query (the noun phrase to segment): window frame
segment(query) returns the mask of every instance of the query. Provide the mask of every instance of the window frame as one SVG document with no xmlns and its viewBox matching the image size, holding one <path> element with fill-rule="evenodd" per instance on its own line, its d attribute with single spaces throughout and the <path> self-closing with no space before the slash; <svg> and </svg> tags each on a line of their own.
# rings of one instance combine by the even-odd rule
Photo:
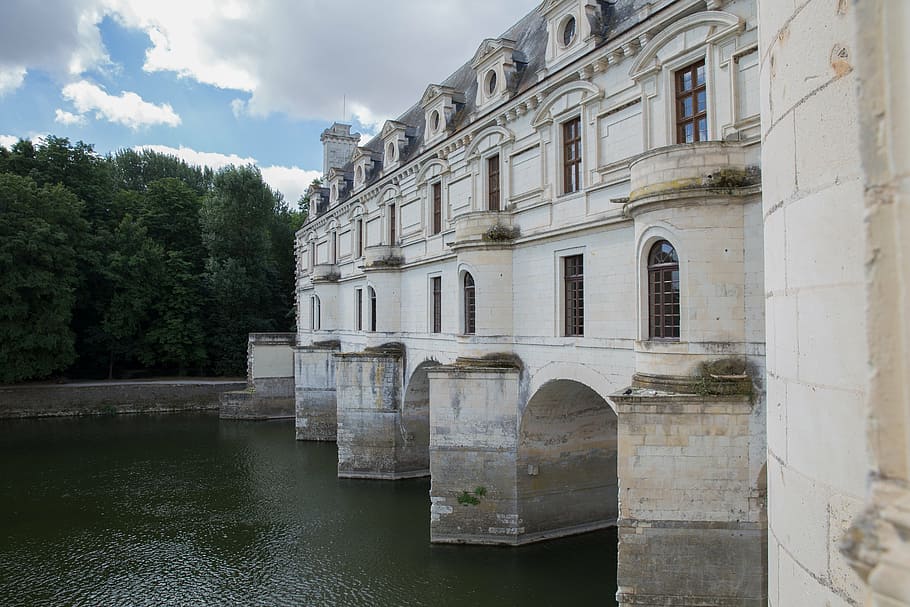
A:
<svg viewBox="0 0 910 607">
<path fill-rule="evenodd" d="M 442 231 L 443 218 L 442 215 L 442 185 L 441 181 L 434 181 L 430 186 L 430 231 L 431 235 L 439 235 Z"/>
<path fill-rule="evenodd" d="M 476 335 L 476 283 L 471 272 L 464 271 L 462 280 L 463 318 L 463 334 L 468 335 Z"/>
<path fill-rule="evenodd" d="M 680 144 L 710 140 L 708 108 L 708 70 L 706 57 L 702 56 L 696 60 L 672 71 L 672 96 L 674 104 L 673 118 L 674 122 L 674 142 Z M 682 116 L 684 102 L 688 99 L 692 101 L 692 116 Z M 683 89 L 682 79 L 687 75 L 691 76 L 693 86 L 688 89 Z M 692 124 L 693 138 L 691 142 L 686 140 L 685 127 Z M 698 93 L 704 93 L 704 110 L 698 112 Z M 704 139 L 700 138 L 700 130 L 697 125 L 704 120 Z M 697 74 L 698 68 L 702 69 L 703 78 L 702 83 L 698 84 Z"/>
<path fill-rule="evenodd" d="M 364 231 L 363 227 L 364 225 L 362 216 L 356 216 L 354 223 L 354 241 L 355 239 L 354 259 L 359 259 L 363 257 L 364 251 Z"/>
<path fill-rule="evenodd" d="M 388 230 L 389 238 L 389 246 L 395 246 L 397 239 L 397 212 L 396 205 L 393 201 L 388 204 L 388 216 L 389 226 Z"/>
<path fill-rule="evenodd" d="M 430 276 L 429 286 L 430 296 L 429 302 L 430 304 L 429 325 L 430 333 L 439 334 L 442 332 L 442 276 Z"/>
<path fill-rule="evenodd" d="M 563 335 L 569 337 L 584 337 L 584 253 L 578 253 L 562 256 L 563 308 Z"/>
<path fill-rule="evenodd" d="M 363 288 L 354 288 L 355 302 L 355 307 L 354 330 L 359 331 L 363 330 Z"/>
<path fill-rule="evenodd" d="M 583 189 L 582 178 L 583 173 L 582 168 L 583 157 L 582 138 L 582 124 L 580 114 L 562 121 L 559 126 L 562 173 L 562 178 L 561 182 L 563 195 L 577 193 Z M 570 129 L 574 125 L 578 131 L 570 139 Z"/>
<path fill-rule="evenodd" d="M 369 314 L 370 332 L 377 332 L 377 300 L 375 288 L 368 286 L 367 291 L 369 303 Z"/>
<path fill-rule="evenodd" d="M 314 293 L 311 297 L 311 308 L 310 325 L 311 331 L 316 331 L 321 330 L 321 302 L 319 296 Z"/>
<path fill-rule="evenodd" d="M 645 259 L 645 269 L 647 280 L 647 297 L 648 339 L 653 341 L 672 342 L 680 342 L 682 325 L 681 320 L 681 276 L 678 252 L 675 246 L 668 240 L 663 237 L 654 242 L 648 247 Z M 676 262 L 662 262 L 657 264 L 651 263 L 657 248 L 665 244 L 669 245 Z M 666 303 L 665 298 L 668 292 L 663 289 L 668 282 L 671 286 L 669 293 L 672 295 L 675 286 L 675 301 L 670 302 L 670 313 L 665 312 Z M 675 319 L 675 324 L 666 323 L 666 318 Z M 659 294 L 660 298 L 658 313 L 656 298 Z M 656 284 L 661 286 L 659 293 L 655 288 Z M 665 280 L 669 271 L 670 281 Z M 671 335 L 665 334 L 669 328 Z"/>
<path fill-rule="evenodd" d="M 501 156 L 498 152 L 486 158 L 485 163 L 486 163 L 487 211 L 502 211 L 502 189 L 501 166 Z"/>
</svg>

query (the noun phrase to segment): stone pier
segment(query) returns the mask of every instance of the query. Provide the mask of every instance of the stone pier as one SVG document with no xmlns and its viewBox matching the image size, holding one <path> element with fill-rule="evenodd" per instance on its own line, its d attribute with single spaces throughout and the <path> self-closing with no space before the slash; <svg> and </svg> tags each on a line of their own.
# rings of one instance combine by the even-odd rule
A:
<svg viewBox="0 0 910 607">
<path fill-rule="evenodd" d="M 295 398 L 296 440 L 336 441 L 337 415 L 335 367 L 336 362 L 335 355 L 339 350 L 339 342 L 318 342 L 310 346 L 298 347 L 295 352 L 295 375 L 296 381 Z"/>
<path fill-rule="evenodd" d="M 616 416 L 606 401 L 588 386 L 569 380 L 552 381 L 540 389 L 524 407 L 520 407 L 521 365 L 508 357 L 501 360 L 460 360 L 455 364 L 430 370 L 431 400 L 431 538 L 432 542 L 519 545 L 616 525 L 617 516 Z"/>
<path fill-rule="evenodd" d="M 395 343 L 360 352 L 336 354 L 338 474 L 341 478 L 399 479 L 429 475 L 428 436 L 429 403 L 416 401 L 413 409 L 408 408 L 408 401 L 401 398 L 404 370 L 404 349 Z"/>
<path fill-rule="evenodd" d="M 720 389 L 700 381 L 673 391 L 638 387 L 610 396 L 618 407 L 620 504 L 618 574 L 619 586 L 617 597 L 621 606 L 709 605 L 715 607 L 765 604 L 767 577 L 767 543 L 765 503 L 764 481 L 749 478 L 750 424 L 753 408 L 750 395 L 735 392 L 748 392 L 748 380 L 734 380 Z"/>
</svg>

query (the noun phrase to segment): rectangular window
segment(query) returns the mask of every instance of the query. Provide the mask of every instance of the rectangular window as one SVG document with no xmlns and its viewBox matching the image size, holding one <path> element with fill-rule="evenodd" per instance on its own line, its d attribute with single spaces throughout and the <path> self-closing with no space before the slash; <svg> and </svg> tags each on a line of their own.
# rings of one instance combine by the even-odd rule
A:
<svg viewBox="0 0 910 607">
<path fill-rule="evenodd" d="M 441 277 L 433 277 L 431 280 L 431 308 L 432 333 L 441 333 L 441 312 L 442 300 Z"/>
<path fill-rule="evenodd" d="M 363 222 L 361 218 L 356 221 L 356 233 L 354 236 L 356 248 L 355 249 L 355 258 L 359 258 L 363 256 L 363 245 L 364 239 Z"/>
<path fill-rule="evenodd" d="M 376 293 L 373 288 L 369 288 L 370 310 L 370 330 L 375 333 L 377 329 L 377 304 Z"/>
<path fill-rule="evenodd" d="M 337 248 L 337 233 L 334 231 L 331 232 L 331 262 L 336 264 L 338 259 Z"/>
<path fill-rule="evenodd" d="M 488 209 L 492 211 L 500 211 L 500 168 L 499 155 L 491 156 L 487 161 L 488 187 Z"/>
<path fill-rule="evenodd" d="M 441 191 L 441 183 L 437 182 L 432 185 L 432 234 L 439 234 L 442 230 L 442 214 Z"/>
<path fill-rule="evenodd" d="M 361 331 L 363 327 L 362 319 L 363 321 L 363 312 L 362 289 L 355 289 L 354 293 L 355 297 L 355 330 Z"/>
<path fill-rule="evenodd" d="M 396 208 L 395 204 L 389 204 L 389 231 L 390 239 L 389 244 L 393 246 L 396 244 L 397 237 L 396 228 L 397 219 L 396 216 Z"/>
<path fill-rule="evenodd" d="M 577 255 L 564 257 L 565 306 L 565 336 L 584 336 L 584 295 L 583 272 L 583 255 Z"/>
<path fill-rule="evenodd" d="M 580 116 L 564 123 L 562 127 L 564 175 L 563 180 L 563 193 L 567 194 L 579 191 L 581 187 L 581 125 Z"/>
<path fill-rule="evenodd" d="M 704 60 L 675 72 L 676 104 L 677 143 L 689 143 L 697 141 L 703 141 L 708 140 L 707 121 L 705 63 Z"/>
<path fill-rule="evenodd" d="M 312 308 L 311 325 L 311 329 L 316 330 L 320 330 L 321 318 L 321 307 L 319 297 L 314 295 L 311 299 Z"/>
</svg>

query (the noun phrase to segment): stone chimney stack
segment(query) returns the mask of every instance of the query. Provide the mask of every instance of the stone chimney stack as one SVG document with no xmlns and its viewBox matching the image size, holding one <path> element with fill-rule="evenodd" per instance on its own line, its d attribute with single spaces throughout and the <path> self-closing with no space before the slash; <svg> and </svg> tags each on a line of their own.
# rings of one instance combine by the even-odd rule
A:
<svg viewBox="0 0 910 607">
<path fill-rule="evenodd" d="M 336 122 L 322 133 L 320 140 L 323 144 L 324 154 L 323 176 L 326 177 L 332 168 L 341 168 L 351 160 L 353 153 L 360 141 L 360 133 L 351 133 L 351 125 Z"/>
</svg>

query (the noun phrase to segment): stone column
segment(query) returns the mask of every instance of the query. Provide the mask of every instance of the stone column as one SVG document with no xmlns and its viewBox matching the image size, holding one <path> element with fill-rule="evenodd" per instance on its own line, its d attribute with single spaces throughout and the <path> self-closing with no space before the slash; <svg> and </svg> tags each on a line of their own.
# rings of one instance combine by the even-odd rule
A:
<svg viewBox="0 0 910 607">
<path fill-rule="evenodd" d="M 435 367 L 429 370 L 430 397 L 431 543 L 516 544 L 522 531 L 519 519 L 516 477 L 519 370 L 507 363 L 460 360 L 456 365 Z"/>
<path fill-rule="evenodd" d="M 339 342 L 321 342 L 310 346 L 298 347 L 295 352 L 295 410 L 296 440 L 335 441 L 336 435 L 337 417 L 335 363 L 335 355 L 339 349 Z"/>
<path fill-rule="evenodd" d="M 750 419 L 753 409 L 749 395 L 751 384 L 748 380 L 707 386 L 677 387 L 677 392 L 640 388 L 611 396 L 618 409 L 620 504 L 618 575 L 620 605 L 763 605 L 767 578 L 765 566 L 766 542 L 763 493 L 752 489 L 749 475 Z M 705 394 L 711 392 L 734 392 L 730 394 Z"/>
<path fill-rule="evenodd" d="M 425 457 L 417 457 L 413 448 L 415 438 L 402 414 L 402 389 L 404 365 L 404 348 L 398 345 L 388 345 L 355 353 L 336 354 L 338 477 L 345 478 L 386 479 L 391 480 L 428 475 L 428 464 Z"/>
</svg>

